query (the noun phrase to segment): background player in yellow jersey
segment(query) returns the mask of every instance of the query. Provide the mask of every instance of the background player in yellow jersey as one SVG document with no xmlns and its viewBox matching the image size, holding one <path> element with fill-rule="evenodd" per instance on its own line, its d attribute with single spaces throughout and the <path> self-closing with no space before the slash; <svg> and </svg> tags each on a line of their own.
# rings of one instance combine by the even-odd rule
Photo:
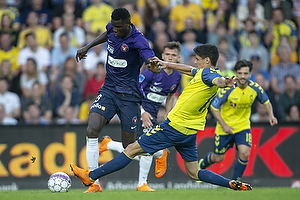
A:
<svg viewBox="0 0 300 200">
<path fill-rule="evenodd" d="M 237 87 L 233 88 L 225 88 L 221 90 L 212 102 L 211 107 L 212 113 L 217 120 L 214 141 L 214 152 L 209 152 L 204 158 L 199 161 L 199 168 L 204 169 L 210 165 L 210 164 L 222 161 L 227 150 L 232 147 L 234 143 L 236 144 L 239 157 L 235 165 L 232 179 L 236 180 L 240 179 L 247 165 L 251 147 L 251 137 L 250 123 L 251 107 L 256 98 L 263 105 L 268 113 L 270 125 L 272 126 L 277 124 L 277 120 L 274 116 L 272 106 L 267 95 L 261 86 L 249 79 L 251 75 L 252 63 L 245 60 L 239 60 L 234 67 L 237 79 Z"/>
<path fill-rule="evenodd" d="M 196 60 L 197 68 L 182 64 L 160 61 L 159 62 L 162 68 L 170 68 L 189 75 L 194 76 L 188 85 L 187 85 L 178 99 L 176 104 L 169 114 L 167 119 L 140 137 L 133 143 L 129 144 L 123 152 L 110 161 L 98 168 L 92 171 L 82 169 L 71 163 L 71 168 L 74 174 L 82 180 L 83 184 L 88 185 L 92 184 L 95 180 L 108 174 L 121 169 L 130 163 L 135 156 L 145 153 L 153 154 L 159 150 L 174 146 L 181 156 L 184 161 L 187 175 L 192 179 L 199 180 L 229 188 L 236 190 L 252 190 L 250 185 L 239 181 L 227 179 L 209 170 L 199 170 L 196 143 L 197 130 L 203 130 L 205 125 L 205 117 L 207 113 L 207 109 L 211 101 L 216 94 L 219 87 L 223 88 L 228 86 L 233 87 L 235 79 L 231 78 L 223 78 L 215 68 L 219 55 L 217 47 L 210 44 L 204 44 L 193 48 L 196 55 Z M 150 66 L 150 70 L 155 71 L 158 66 Z"/>
</svg>

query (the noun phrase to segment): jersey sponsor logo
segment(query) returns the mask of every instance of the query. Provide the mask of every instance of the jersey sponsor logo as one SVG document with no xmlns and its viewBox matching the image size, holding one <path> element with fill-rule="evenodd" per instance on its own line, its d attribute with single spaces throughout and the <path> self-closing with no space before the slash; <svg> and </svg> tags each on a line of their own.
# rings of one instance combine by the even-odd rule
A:
<svg viewBox="0 0 300 200">
<path fill-rule="evenodd" d="M 136 125 L 129 128 L 134 129 L 137 127 Z"/>
<path fill-rule="evenodd" d="M 139 83 L 143 82 L 145 80 L 145 76 L 142 74 L 140 74 L 139 77 Z"/>
<path fill-rule="evenodd" d="M 150 89 L 151 91 L 156 92 L 161 92 L 162 90 L 162 88 L 153 86 L 151 84 Z"/>
<path fill-rule="evenodd" d="M 107 50 L 112 54 L 114 53 L 114 48 L 108 44 L 107 46 Z"/>
<path fill-rule="evenodd" d="M 109 56 L 108 57 L 108 64 L 112 66 L 113 67 L 123 68 L 127 67 L 127 61 L 123 59 L 114 59 L 113 57 Z"/>
<path fill-rule="evenodd" d="M 166 96 L 161 95 L 154 93 L 148 93 L 147 95 L 147 99 L 157 103 L 163 103 L 166 98 Z"/>
<path fill-rule="evenodd" d="M 236 103 L 232 102 L 230 102 L 230 106 L 233 106 L 231 107 L 236 108 L 237 104 L 236 106 Z"/>
<path fill-rule="evenodd" d="M 95 103 L 99 101 L 102 96 L 102 94 L 99 94 L 96 98 L 93 103 Z"/>
<path fill-rule="evenodd" d="M 163 83 L 158 82 L 154 82 L 154 85 L 159 85 Z"/>
<path fill-rule="evenodd" d="M 100 110 L 105 111 L 106 108 L 98 103 L 95 103 L 91 106 L 90 111 L 92 108 L 96 108 Z"/>
<path fill-rule="evenodd" d="M 126 44 L 122 44 L 121 49 L 122 52 L 126 52 L 130 49 L 129 48 Z"/>
</svg>

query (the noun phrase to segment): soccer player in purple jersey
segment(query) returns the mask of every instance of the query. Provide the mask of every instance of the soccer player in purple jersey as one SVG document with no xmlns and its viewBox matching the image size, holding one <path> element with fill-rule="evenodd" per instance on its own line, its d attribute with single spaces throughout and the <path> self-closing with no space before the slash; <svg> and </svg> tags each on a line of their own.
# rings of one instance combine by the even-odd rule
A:
<svg viewBox="0 0 300 200">
<path fill-rule="evenodd" d="M 144 97 L 141 107 L 141 113 L 142 121 L 140 121 L 140 125 L 138 133 L 138 137 L 147 132 L 153 127 L 155 127 L 159 108 L 166 99 L 166 108 L 167 114 L 173 108 L 175 96 L 174 95 L 177 89 L 181 79 L 181 73 L 178 72 L 170 68 L 166 68 L 157 75 L 146 69 L 139 75 L 139 81 L 140 89 Z M 136 156 L 134 159 L 140 161 L 139 176 L 139 180 L 137 188 L 138 191 L 155 191 L 147 185 L 147 180 L 153 157 L 154 156 L 156 159 L 156 165 L 155 174 L 157 178 L 161 178 L 165 174 L 167 167 L 167 152 L 165 149 L 154 153 L 153 156 L 142 156 L 140 157 Z M 180 58 L 181 44 L 178 42 L 172 41 L 174 42 L 168 42 L 164 47 L 162 55 L 162 60 L 177 63 Z M 99 153 L 109 150 L 113 150 L 121 153 L 124 149 L 121 142 L 114 141 L 106 135 L 99 146 Z"/>
<path fill-rule="evenodd" d="M 123 8 L 117 8 L 112 13 L 111 20 L 106 27 L 106 31 L 102 33 L 91 42 L 77 51 L 76 60 L 79 61 L 86 58 L 89 49 L 101 43 L 107 42 L 107 59 L 106 70 L 107 72 L 104 85 L 100 89 L 94 102 L 90 109 L 87 131 L 86 153 L 87 161 L 90 170 L 96 169 L 98 166 L 99 151 L 98 153 L 98 138 L 102 129 L 112 118 L 116 113 L 121 121 L 122 143 L 124 147 L 135 141 L 140 117 L 140 104 L 142 100 L 142 94 L 139 89 L 139 73 L 141 65 L 146 61 L 150 66 L 153 72 L 160 71 L 158 67 L 157 62 L 153 61 L 155 55 L 143 34 L 139 32 L 131 22 L 131 17 L 127 9 Z M 86 193 L 98 192 L 102 191 L 98 181 L 85 190 Z"/>
</svg>

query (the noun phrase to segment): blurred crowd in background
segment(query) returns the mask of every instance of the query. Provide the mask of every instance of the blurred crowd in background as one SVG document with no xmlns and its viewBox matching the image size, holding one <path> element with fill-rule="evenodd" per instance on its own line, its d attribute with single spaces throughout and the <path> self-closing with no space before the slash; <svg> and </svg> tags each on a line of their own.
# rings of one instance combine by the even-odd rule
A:
<svg viewBox="0 0 300 200">
<path fill-rule="evenodd" d="M 258 83 L 267 93 L 274 107 L 275 115 L 280 121 L 300 121 L 299 107 L 300 103 L 300 42 L 300 0 L 0 0 L 0 124 L 5 125 L 28 124 L 79 124 L 87 122 L 89 109 L 94 100 L 99 89 L 104 84 L 106 57 L 106 44 L 99 45 L 90 50 L 86 59 L 81 62 L 75 62 L 76 51 L 106 30 L 106 25 L 110 20 L 111 14 L 114 8 L 123 7 L 127 8 L 131 14 L 132 22 L 147 38 L 157 57 L 161 58 L 163 47 L 169 41 L 179 41 L 182 46 L 180 62 L 194 66 L 195 58 L 192 48 L 203 43 L 211 43 L 218 46 L 220 54 L 218 66 L 224 76 L 234 76 L 233 68 L 237 60 L 244 59 L 251 61 L 253 65 L 252 75 L 250 79 Z M 268 116 L 261 104 L 255 103 L 252 109 L 251 122 L 268 122 Z M 177 92 L 178 97 L 191 78 L 183 74 L 180 87 Z M 158 121 L 162 121 L 165 112 L 163 104 L 159 113 Z M 119 123 L 119 118 L 115 117 L 112 122 Z M 210 114 L 207 119 L 212 119 Z"/>
</svg>

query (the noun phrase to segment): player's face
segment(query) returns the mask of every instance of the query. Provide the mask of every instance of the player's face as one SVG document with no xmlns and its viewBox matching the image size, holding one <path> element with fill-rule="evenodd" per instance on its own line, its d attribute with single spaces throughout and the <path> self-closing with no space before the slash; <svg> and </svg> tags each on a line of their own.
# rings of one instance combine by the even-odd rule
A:
<svg viewBox="0 0 300 200">
<path fill-rule="evenodd" d="M 240 69 L 236 71 L 236 77 L 238 78 L 237 80 L 238 84 L 243 85 L 249 84 L 248 83 L 248 81 L 251 76 L 251 73 L 249 67 L 245 66 L 246 67 L 241 67 Z"/>
<path fill-rule="evenodd" d="M 202 59 L 199 55 L 196 55 L 195 63 L 198 69 L 199 68 L 203 68 L 204 67 L 206 62 L 206 58 Z"/>
<path fill-rule="evenodd" d="M 175 63 L 179 62 L 180 57 L 179 54 L 178 50 L 176 48 L 174 49 L 165 48 L 162 54 L 162 59 L 165 61 Z"/>
<path fill-rule="evenodd" d="M 131 24 L 132 23 L 121 20 L 115 21 L 116 20 L 111 20 L 111 22 L 115 36 L 122 38 L 126 37 L 130 32 L 131 30 Z"/>
</svg>

